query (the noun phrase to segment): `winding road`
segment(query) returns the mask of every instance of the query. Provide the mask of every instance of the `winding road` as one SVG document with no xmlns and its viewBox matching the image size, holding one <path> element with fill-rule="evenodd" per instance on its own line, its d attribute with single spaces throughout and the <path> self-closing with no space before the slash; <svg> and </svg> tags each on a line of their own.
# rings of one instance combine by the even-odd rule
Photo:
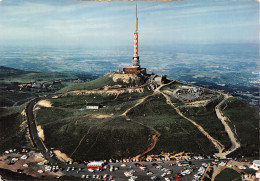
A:
<svg viewBox="0 0 260 181">
<path fill-rule="evenodd" d="M 41 97 L 43 98 L 36 98 L 30 101 L 26 107 L 26 115 L 28 123 L 30 133 L 31 137 L 32 140 L 34 144 L 43 155 L 50 163 L 54 164 L 61 163 L 60 161 L 53 157 L 51 157 L 48 151 L 48 150 L 45 145 L 41 139 L 38 135 L 37 126 L 34 116 L 33 111 L 34 107 L 37 103 L 38 102 L 42 99 L 46 99 L 46 97 Z"/>
<path fill-rule="evenodd" d="M 176 107 L 167 94 L 163 93 L 160 89 L 165 86 L 171 84 L 175 82 L 175 80 L 167 84 L 161 85 L 154 90 L 153 94 L 146 96 L 142 98 L 133 106 L 127 109 L 121 116 L 125 116 L 129 120 L 148 128 L 154 132 L 151 142 L 148 148 L 142 153 L 133 158 L 139 158 L 154 149 L 157 143 L 160 133 L 152 127 L 148 126 L 144 124 L 130 119 L 127 115 L 127 113 L 136 107 L 141 104 L 151 96 L 155 95 L 157 93 L 162 94 L 166 99 L 166 103 L 172 106 L 180 116 L 187 120 L 197 127 L 199 131 L 203 133 L 215 146 L 218 151 L 217 155 L 221 157 L 221 158 L 225 158 L 226 156 L 240 147 L 240 143 L 236 139 L 234 134 L 229 126 L 226 122 L 228 118 L 224 117 L 222 111 L 221 113 L 220 107 L 230 96 L 226 94 L 222 93 L 220 94 L 224 95 L 224 99 L 215 107 L 216 114 L 218 118 L 222 123 L 232 143 L 232 147 L 228 150 L 224 152 L 225 148 L 219 141 L 215 139 L 205 131 L 203 127 L 198 124 L 194 121 L 187 117 Z M 51 157 L 49 152 L 42 140 L 38 135 L 37 126 L 33 113 L 34 107 L 40 100 L 48 98 L 54 95 L 49 95 L 51 96 L 39 97 L 34 99 L 30 101 L 26 107 L 26 114 L 30 132 L 31 138 L 35 146 L 41 151 L 44 156 L 50 163 L 63 165 L 64 163 L 54 157 Z M 79 92 L 77 91 L 73 91 L 74 93 Z M 61 95 L 60 93 L 56 95 Z M 82 138 L 85 138 L 86 134 L 85 136 Z M 80 145 L 82 139 L 79 144 Z M 73 155 L 74 151 L 72 154 Z"/>
</svg>

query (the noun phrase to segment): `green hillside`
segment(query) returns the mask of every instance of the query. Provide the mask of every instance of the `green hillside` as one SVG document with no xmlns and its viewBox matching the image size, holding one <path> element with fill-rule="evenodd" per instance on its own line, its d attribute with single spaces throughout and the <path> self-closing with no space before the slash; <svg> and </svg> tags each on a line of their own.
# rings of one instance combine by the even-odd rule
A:
<svg viewBox="0 0 260 181">
<path fill-rule="evenodd" d="M 124 87 L 134 86 L 138 85 L 139 86 L 143 84 L 145 82 L 146 78 L 146 77 L 141 75 L 135 76 L 135 79 L 131 78 L 133 79 L 130 78 L 128 83 L 119 78 L 116 82 L 115 80 L 114 82 L 113 77 L 118 73 L 114 72 L 109 72 L 109 73 L 92 81 L 84 83 L 78 83 L 69 85 L 66 87 L 65 87 L 58 91 L 58 93 L 62 93 L 70 91 L 78 90 L 82 90 L 86 89 L 88 90 L 99 89 L 105 86 L 109 86 L 118 85 L 118 84 Z M 120 75 L 119 73 L 118 75 Z M 124 76 L 123 74 L 122 76 Z"/>
<path fill-rule="evenodd" d="M 107 85 L 109 85 L 111 86 L 116 84 L 116 82 L 113 82 L 112 78 L 110 76 L 111 73 L 109 73 L 92 81 L 86 83 L 82 83 L 72 84 L 65 87 L 58 91 L 60 93 L 62 93 L 75 90 L 81 90 L 86 89 L 90 90 L 99 88 L 103 87 Z"/>
<path fill-rule="evenodd" d="M 24 146 L 28 147 L 32 146 L 29 141 L 28 137 L 26 136 L 27 128 L 27 123 L 22 123 L 25 119 L 25 117 L 21 115 L 22 110 L 25 108 L 25 105 L 21 105 L 23 106 L 8 108 L 0 108 L 0 153 L 4 152 L 6 150 L 13 148 L 19 148 Z"/>
<path fill-rule="evenodd" d="M 132 157 L 143 151 L 149 144 L 149 139 L 152 131 L 145 127 L 127 120 L 122 114 L 126 109 L 136 104 L 136 101 L 147 94 L 132 94 L 124 94 L 116 96 L 93 94 L 81 96 L 69 96 L 71 95 L 56 99 L 49 99 L 53 104 L 54 107 L 48 108 L 41 108 L 36 113 L 36 119 L 38 124 L 42 126 L 46 140 L 47 147 L 51 147 L 60 150 L 75 159 L 104 159 L 113 158 Z M 86 110 L 86 102 L 92 102 L 94 101 L 98 102 L 105 106 L 105 107 L 99 110 Z"/>
<path fill-rule="evenodd" d="M 40 72 L 24 71 L 16 69 L 0 66 L 0 107 L 9 107 L 15 105 L 21 105 L 35 97 L 38 96 L 54 93 L 62 88 L 71 84 L 78 80 L 84 81 L 84 82 L 95 79 L 97 76 L 78 74 L 56 73 Z"/>
<path fill-rule="evenodd" d="M 231 127 L 237 134 L 238 135 L 241 146 L 237 151 L 233 152 L 230 156 L 243 157 L 241 156 L 248 157 L 254 157 L 258 158 L 259 154 L 259 119 L 260 121 L 259 112 L 259 108 L 250 105 L 239 100 L 235 98 L 229 98 L 221 107 L 224 113 L 224 115 L 228 117 L 231 121 Z"/>
<path fill-rule="evenodd" d="M 197 122 L 200 125 L 212 136 L 216 139 L 220 141 L 225 147 L 227 149 L 231 147 L 231 143 L 227 134 L 225 131 L 224 127 L 221 122 L 217 117 L 215 111 L 215 106 L 224 98 L 220 97 L 203 107 L 182 107 L 181 110 L 184 114 L 186 116 Z"/>
<path fill-rule="evenodd" d="M 116 81 L 112 80 L 117 73 L 112 72 L 93 81 L 79 84 L 72 84 L 62 89 L 59 93 L 75 90 L 73 94 L 67 93 L 55 99 L 48 99 L 52 103 L 53 107 L 49 108 L 40 108 L 36 113 L 36 121 L 43 127 L 46 139 L 45 142 L 47 146 L 60 150 L 75 159 L 100 159 L 132 157 L 145 151 L 151 142 L 154 133 L 153 129 L 157 130 L 160 135 L 154 148 L 147 154 L 159 154 L 162 152 L 190 152 L 196 154 L 207 155 L 216 153 L 217 150 L 212 142 L 194 125 L 187 118 L 191 119 L 203 128 L 212 137 L 224 145 L 226 152 L 231 146 L 231 141 L 221 122 L 216 116 L 215 107 L 223 100 L 223 96 L 219 93 L 206 89 L 196 87 L 179 82 L 175 82 L 165 86 L 160 90 L 165 94 L 167 94 L 172 102 L 185 117 L 181 115 L 173 108 L 162 94 L 158 92 L 154 95 L 149 85 L 143 87 L 143 92 L 114 94 L 109 95 L 104 92 L 81 95 L 76 91 L 85 90 L 103 90 L 104 86 L 123 85 L 122 89 L 127 89 L 128 85 L 122 80 Z M 244 103 L 235 107 L 236 103 L 232 106 L 232 101 L 226 101 L 225 106 L 224 114 L 230 114 L 231 124 L 239 124 L 255 108 Z M 235 152 L 242 154 L 246 145 L 253 144 L 248 148 L 249 156 L 254 156 L 253 152 L 256 151 L 256 145 L 254 141 L 250 141 L 251 136 L 247 135 L 246 139 L 242 138 L 246 131 L 251 130 L 248 125 L 238 126 L 237 131 L 241 131 L 241 135 L 237 134 L 241 140 L 246 140 L 241 149 L 239 149 Z M 102 104 L 104 107 L 98 110 L 87 110 L 85 106 L 87 102 L 96 102 Z M 251 122 L 254 127 L 257 122 L 256 117 L 253 117 L 246 123 Z M 248 111 L 242 112 L 241 108 L 246 108 Z M 237 110 L 241 116 L 235 117 Z M 199 105 L 192 106 L 193 102 Z M 122 114 L 127 111 L 126 115 Z M 149 94 L 150 98 L 146 98 Z"/>
<path fill-rule="evenodd" d="M 216 150 L 213 145 L 202 133 L 198 131 L 196 127 L 188 121 L 179 116 L 175 110 L 171 106 L 167 105 L 164 97 L 160 95 L 157 95 L 150 98 L 145 102 L 134 109 L 128 114 L 130 118 L 139 122 L 143 123 L 156 129 L 160 134 L 159 140 L 154 150 L 149 154 L 158 154 L 162 152 L 190 152 L 198 154 L 213 154 Z"/>
<path fill-rule="evenodd" d="M 238 172 L 232 169 L 227 168 L 225 169 L 216 176 L 215 180 L 218 181 L 242 181 L 241 176 Z"/>
<path fill-rule="evenodd" d="M 34 113 L 37 124 L 42 126 L 45 138 L 44 142 L 49 149 L 55 149 L 59 150 L 75 160 L 94 160 L 114 158 L 127 158 L 136 156 L 149 150 L 148 154 L 159 154 L 163 152 L 189 152 L 199 155 L 210 155 L 218 152 L 208 134 L 224 146 L 226 152 L 231 146 L 231 141 L 221 121 L 216 115 L 215 107 L 221 103 L 220 109 L 223 115 L 230 119 L 227 123 L 242 146 L 227 157 L 249 157 L 253 158 L 258 156 L 259 145 L 258 141 L 259 135 L 259 109 L 240 101 L 233 97 L 223 101 L 225 94 L 176 81 L 158 88 L 157 83 L 143 84 L 150 78 L 146 76 L 126 74 L 109 73 L 95 80 L 87 82 L 91 76 L 85 78 L 85 83 L 74 83 L 74 78 L 85 77 L 71 75 L 37 73 L 20 71 L 13 69 L 2 68 L 2 86 L 0 90 L 7 96 L 0 96 L 3 105 L 15 106 L 7 108 L 0 108 L 0 151 L 2 152 L 7 149 L 23 146 L 30 147 L 31 143 L 26 134 L 28 125 L 24 121 L 25 117 L 21 113 L 29 100 L 36 96 L 52 94 L 52 98 L 42 98 L 51 103 L 53 107 L 38 106 Z M 39 83 L 42 79 L 51 82 L 54 87 L 51 92 L 43 92 L 41 88 L 19 89 L 18 84 L 28 83 L 31 79 Z M 103 106 L 97 110 L 86 110 L 86 103 L 98 103 Z M 53 84 L 56 79 L 62 79 L 60 84 Z M 53 93 L 62 88 L 57 94 Z M 155 139 L 154 134 L 160 137 Z M 199 130 L 200 125 L 204 131 Z"/>
</svg>

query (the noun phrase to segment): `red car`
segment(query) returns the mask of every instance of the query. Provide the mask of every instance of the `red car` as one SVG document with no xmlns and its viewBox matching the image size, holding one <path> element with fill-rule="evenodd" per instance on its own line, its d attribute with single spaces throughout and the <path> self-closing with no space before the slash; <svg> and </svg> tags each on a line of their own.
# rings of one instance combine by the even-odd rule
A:
<svg viewBox="0 0 260 181">
<path fill-rule="evenodd" d="M 176 174 L 174 175 L 178 178 L 182 177 L 178 174 Z"/>
</svg>

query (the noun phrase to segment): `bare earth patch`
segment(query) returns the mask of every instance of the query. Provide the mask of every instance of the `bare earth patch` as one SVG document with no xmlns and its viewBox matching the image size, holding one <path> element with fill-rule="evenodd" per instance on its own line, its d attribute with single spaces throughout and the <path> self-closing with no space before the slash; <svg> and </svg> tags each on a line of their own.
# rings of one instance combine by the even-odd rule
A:
<svg viewBox="0 0 260 181">
<path fill-rule="evenodd" d="M 107 118 L 113 118 L 114 117 L 113 114 L 94 114 L 92 115 L 91 116 L 91 117 L 98 118 L 98 119 Z"/>
<path fill-rule="evenodd" d="M 209 100 L 204 100 L 200 101 L 196 101 L 184 104 L 186 105 L 184 106 L 196 107 L 200 107 L 205 106 L 211 101 Z"/>
<path fill-rule="evenodd" d="M 190 157 L 189 155 L 190 155 L 194 154 L 189 152 L 187 153 L 183 152 L 177 153 L 174 152 L 170 153 L 166 153 L 162 152 L 161 154 L 157 155 L 147 155 L 146 158 L 149 159 L 154 159 L 159 160 L 163 158 L 163 159 L 168 160 L 177 158 L 186 159 Z"/>
<path fill-rule="evenodd" d="M 43 141 L 45 140 L 44 131 L 41 126 L 42 125 L 38 125 L 37 127 L 38 135 Z"/>
<path fill-rule="evenodd" d="M 26 116 L 26 113 L 25 108 L 21 113 L 21 115 Z"/>
<path fill-rule="evenodd" d="M 129 83 L 131 79 L 132 80 L 136 79 L 139 77 L 137 75 L 131 74 L 115 74 L 117 73 L 111 75 L 114 82 L 118 82 L 116 81 L 121 80 L 125 83 Z"/>
<path fill-rule="evenodd" d="M 52 107 L 52 103 L 50 101 L 46 100 L 41 100 L 36 104 L 43 107 Z"/>
<path fill-rule="evenodd" d="M 25 129 L 27 125 L 27 120 L 25 120 L 20 124 L 20 128 Z"/>
<path fill-rule="evenodd" d="M 72 161 L 72 159 L 64 153 L 63 153 L 59 150 L 54 150 L 54 152 L 58 159 L 63 162 Z"/>
</svg>

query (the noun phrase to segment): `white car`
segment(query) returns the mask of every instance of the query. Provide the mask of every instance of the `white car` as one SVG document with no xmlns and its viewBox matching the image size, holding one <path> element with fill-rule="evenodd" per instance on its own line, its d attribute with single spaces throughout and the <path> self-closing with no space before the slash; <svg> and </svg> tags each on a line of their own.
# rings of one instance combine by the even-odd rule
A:
<svg viewBox="0 0 260 181">
<path fill-rule="evenodd" d="M 87 170 L 90 172 L 94 172 L 95 171 L 91 168 Z"/>
<path fill-rule="evenodd" d="M 141 170 L 145 170 L 147 168 L 145 167 L 141 167 L 143 166 L 139 167 Z"/>
<path fill-rule="evenodd" d="M 132 176 L 130 178 L 133 180 L 135 180 L 139 177 L 135 176 Z"/>
<path fill-rule="evenodd" d="M 36 172 L 40 173 L 43 173 L 43 170 L 39 170 Z"/>
<path fill-rule="evenodd" d="M 168 174 L 164 173 L 160 176 L 163 177 L 164 177 Z"/>
<path fill-rule="evenodd" d="M 239 169 L 246 169 L 246 167 L 244 166 L 239 166 Z"/>
<path fill-rule="evenodd" d="M 157 176 L 153 176 L 152 178 L 151 176 L 151 180 L 157 180 L 159 178 Z"/>
</svg>

